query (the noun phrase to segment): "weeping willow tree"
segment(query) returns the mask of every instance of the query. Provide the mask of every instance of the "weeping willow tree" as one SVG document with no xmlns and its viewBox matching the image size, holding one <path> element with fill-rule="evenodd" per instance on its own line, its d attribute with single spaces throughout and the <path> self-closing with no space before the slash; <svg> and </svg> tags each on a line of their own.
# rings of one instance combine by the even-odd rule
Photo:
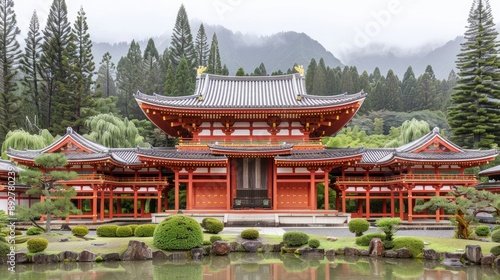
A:
<svg viewBox="0 0 500 280">
<path fill-rule="evenodd" d="M 420 138 L 431 131 L 429 125 L 426 121 L 420 120 L 420 121 L 413 118 L 412 120 L 403 122 L 400 128 L 400 136 L 396 139 L 391 140 L 384 146 L 388 148 L 395 147 L 399 147 L 403 145 L 411 142 Z"/>
<path fill-rule="evenodd" d="M 2 158 L 7 159 L 5 152 L 10 148 L 18 150 L 31 149 L 35 150 L 44 148 L 54 142 L 55 138 L 51 135 L 49 131 L 45 129 L 41 130 L 39 134 L 31 134 L 21 129 L 22 130 L 15 130 L 7 132 L 6 138 L 1 147 Z"/>
<path fill-rule="evenodd" d="M 128 120 L 127 118 L 123 119 L 112 114 L 99 114 L 86 120 L 85 124 L 90 133 L 83 136 L 88 139 L 101 144 L 107 147 L 114 148 L 130 148 L 139 146 L 142 147 L 148 147 L 149 145 L 141 135 L 139 135 L 139 131 L 133 122 Z"/>
</svg>

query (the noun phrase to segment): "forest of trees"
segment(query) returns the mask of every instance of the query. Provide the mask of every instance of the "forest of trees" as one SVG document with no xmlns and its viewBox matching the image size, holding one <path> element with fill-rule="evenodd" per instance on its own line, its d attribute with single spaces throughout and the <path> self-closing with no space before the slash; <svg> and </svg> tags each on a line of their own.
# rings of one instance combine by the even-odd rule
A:
<svg viewBox="0 0 500 280">
<path fill-rule="evenodd" d="M 206 34 L 204 24 L 199 25 L 195 37 L 192 32 L 187 13 L 183 4 L 179 9 L 173 30 L 171 44 L 163 50 L 158 50 L 152 38 L 143 51 L 137 41 L 131 41 L 126 56 L 121 57 L 115 66 L 110 52 L 104 54 L 99 65 L 95 65 L 92 50 L 91 31 L 88 27 L 86 14 L 82 6 L 73 22 L 68 19 L 68 8 L 64 0 L 53 0 L 46 24 L 42 28 L 35 11 L 28 26 L 23 26 L 26 30 L 25 49 L 21 49 L 18 39 L 20 32 L 14 12 L 14 0 L 0 0 L 0 74 L 2 81 L 0 88 L 0 143 L 8 133 L 18 129 L 31 134 L 49 133 L 54 136 L 64 134 L 66 127 L 70 126 L 76 131 L 100 142 L 113 136 L 100 137 L 106 127 L 92 125 L 97 118 L 121 129 L 136 131 L 139 137 L 125 141 L 134 145 L 165 145 L 167 141 L 164 134 L 154 127 L 144 116 L 133 97 L 137 90 L 148 94 L 156 93 L 169 96 L 190 95 L 194 90 L 197 65 L 207 66 L 207 73 L 229 75 L 228 68 L 222 62 L 216 33 Z M 439 126 L 454 133 L 459 144 L 469 147 L 494 147 L 498 141 L 500 116 L 497 112 L 500 87 L 499 63 L 496 58 L 498 43 L 495 32 L 489 24 L 493 21 L 488 1 L 475 0 L 469 21 L 470 26 L 465 38 L 470 42 L 464 45 L 457 64 L 460 73 L 450 72 L 448 79 L 440 80 L 436 78 L 430 64 L 422 75 L 416 77 L 410 65 L 401 79 L 391 70 L 382 74 L 377 67 L 371 74 L 365 71 L 360 73 L 352 66 L 330 68 L 323 60 L 312 59 L 306 70 L 306 89 L 309 94 L 320 95 L 333 95 L 345 93 L 368 92 L 367 97 L 355 119 L 351 123 L 350 132 L 361 130 L 366 133 L 387 136 L 387 140 L 374 142 L 379 146 L 392 145 L 397 137 L 390 136 L 396 128 L 415 118 L 414 124 L 420 127 L 423 120 L 430 126 Z M 240 67 L 235 75 L 277 75 L 295 73 L 292 60 L 289 69 L 268 72 L 263 62 L 257 62 L 253 72 L 248 73 Z M 474 57 L 473 42 L 477 36 L 483 36 L 487 57 Z M 479 104 L 476 109 L 461 104 L 465 101 Z M 485 62 L 484 67 L 469 61 L 478 59 Z M 473 123 L 464 115 L 477 116 Z M 450 127 L 447 121 L 448 113 L 451 118 Z"/>
</svg>

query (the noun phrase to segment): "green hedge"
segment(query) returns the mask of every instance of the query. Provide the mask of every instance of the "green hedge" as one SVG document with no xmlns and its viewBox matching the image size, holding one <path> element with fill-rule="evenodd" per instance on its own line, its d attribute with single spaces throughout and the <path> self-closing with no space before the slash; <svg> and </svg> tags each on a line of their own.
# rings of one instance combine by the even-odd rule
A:
<svg viewBox="0 0 500 280">
<path fill-rule="evenodd" d="M 294 231 L 289 231 L 291 232 L 286 232 L 283 236 L 283 242 L 288 246 L 300 246 L 308 244 L 309 239 L 308 235 L 302 232 Z"/>
<path fill-rule="evenodd" d="M 29 252 L 34 253 L 41 252 L 45 250 L 47 248 L 48 244 L 48 240 L 44 238 L 32 238 L 27 241 L 27 248 Z"/>
<path fill-rule="evenodd" d="M 97 228 L 96 231 L 97 236 L 102 237 L 116 237 L 116 231 L 118 227 L 117 225 L 102 225 Z"/>
<path fill-rule="evenodd" d="M 493 227 L 491 231 L 492 232 L 497 230 L 500 229 L 500 225 L 496 225 L 498 226 Z"/>
<path fill-rule="evenodd" d="M 392 248 L 395 250 L 402 248 L 407 248 L 412 253 L 413 257 L 417 257 L 418 255 L 422 253 L 422 249 L 424 248 L 424 242 L 422 239 L 413 237 L 399 237 L 393 240 L 394 247 Z"/>
<path fill-rule="evenodd" d="M 217 234 L 223 230 L 224 228 L 224 223 L 219 220 L 215 218 L 206 218 L 202 220 L 202 226 L 206 231 L 210 233 Z"/>
<path fill-rule="evenodd" d="M 130 226 L 118 226 L 116 230 L 116 236 L 119 237 L 129 237 L 133 235 L 133 232 Z"/>
<path fill-rule="evenodd" d="M 492 241 L 495 242 L 500 242 L 500 230 L 496 230 L 492 232 L 491 237 Z"/>
<path fill-rule="evenodd" d="M 137 227 L 134 232 L 134 236 L 137 237 L 153 237 L 154 232 L 157 225 L 155 224 L 145 224 Z"/>
<path fill-rule="evenodd" d="M 254 229 L 246 229 L 242 231 L 241 234 L 240 234 L 243 239 L 254 240 L 258 238 L 259 238 L 259 234 L 258 230 Z"/>
<path fill-rule="evenodd" d="M 308 242 L 308 246 L 312 248 L 318 248 L 320 245 L 320 241 L 317 239 L 310 239 Z"/>
<path fill-rule="evenodd" d="M 10 253 L 11 249 L 10 251 L 10 245 L 6 243 L 0 242 L 0 257 L 1 257 L 5 256 Z"/>
<path fill-rule="evenodd" d="M 476 228 L 475 227 L 475 232 L 477 236 L 483 236 L 481 237 L 489 236 L 490 234 L 490 230 L 489 226 L 483 225 L 481 225 Z"/>
<path fill-rule="evenodd" d="M 362 236 L 364 232 L 366 232 L 369 228 L 370 224 L 369 223 L 366 219 L 363 219 L 359 218 L 361 219 L 352 219 L 348 224 L 349 231 L 352 233 L 355 233 L 356 237 Z"/>
<path fill-rule="evenodd" d="M 376 232 L 377 233 L 372 233 L 366 234 L 360 237 L 357 237 L 355 241 L 356 244 L 360 246 L 369 246 L 371 239 L 376 238 L 380 238 L 383 242 L 386 238 L 386 237 L 384 233 L 380 233 Z"/>
<path fill-rule="evenodd" d="M 492 247 L 490 250 L 490 254 L 491 253 L 496 257 L 500 255 L 500 246 L 494 246 L 496 247 Z"/>
<path fill-rule="evenodd" d="M 77 226 L 72 229 L 72 234 L 76 236 L 82 237 L 88 234 L 89 233 L 89 229 L 85 226 Z"/>
<path fill-rule="evenodd" d="M 45 232 L 44 230 L 37 227 L 31 227 L 27 230 L 26 234 L 29 235 L 37 235 L 41 234 Z"/>
<path fill-rule="evenodd" d="M 177 214 L 166 218 L 156 227 L 153 237 L 154 246 L 160 249 L 167 250 L 187 250 L 201 246 L 203 242 L 203 231 L 199 223 L 193 218 L 181 214 Z"/>
<path fill-rule="evenodd" d="M 128 225 L 132 230 L 132 235 L 135 235 L 135 232 L 136 228 L 140 225 L 134 224 L 130 225 Z"/>
<path fill-rule="evenodd" d="M 217 235 L 214 235 L 210 237 L 210 243 L 213 243 L 217 241 L 221 241 L 222 240 L 221 236 Z"/>
</svg>

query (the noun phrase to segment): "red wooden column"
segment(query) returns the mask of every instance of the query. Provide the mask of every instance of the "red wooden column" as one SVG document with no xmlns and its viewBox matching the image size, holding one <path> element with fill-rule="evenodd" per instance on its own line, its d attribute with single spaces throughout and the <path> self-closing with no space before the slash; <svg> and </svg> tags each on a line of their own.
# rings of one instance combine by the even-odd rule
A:
<svg viewBox="0 0 500 280">
<path fill-rule="evenodd" d="M 403 188 L 400 188 L 399 195 L 400 212 L 400 219 L 403 220 L 404 220 L 404 209 L 403 192 Z"/>
<path fill-rule="evenodd" d="M 230 175 L 231 177 L 230 170 L 230 160 L 227 160 L 226 169 L 226 210 L 230 210 L 231 208 L 231 184 Z"/>
<path fill-rule="evenodd" d="M 315 172 L 319 169 L 316 167 L 308 167 L 307 169 L 310 173 L 310 181 L 309 200 L 310 210 L 315 210 L 317 209 L 317 205 L 315 193 L 315 187 L 316 189 L 315 180 Z"/>
<path fill-rule="evenodd" d="M 97 202 L 98 190 L 98 186 L 92 186 L 93 190 L 92 208 L 92 210 L 93 222 L 97 222 Z"/>
<path fill-rule="evenodd" d="M 277 182 L 277 167 L 278 166 L 274 165 L 273 180 L 273 200 L 272 202 L 273 206 L 273 210 L 277 210 L 278 208 L 278 199 Z"/>
<path fill-rule="evenodd" d="M 139 188 L 134 185 L 132 188 L 134 193 L 133 192 L 134 209 L 134 216 L 133 214 L 134 219 L 137 219 L 138 215 L 138 194 L 137 192 Z"/>
<path fill-rule="evenodd" d="M 346 187 L 344 186 L 339 187 L 341 188 L 342 198 L 342 212 L 345 213 L 346 213 Z"/>
<path fill-rule="evenodd" d="M 179 168 L 173 168 L 174 172 L 174 183 L 175 189 L 174 194 L 175 198 L 174 210 L 179 210 L 179 172 L 182 170 Z"/>
<path fill-rule="evenodd" d="M 365 208 L 366 215 L 366 219 L 370 219 L 370 194 L 371 186 L 367 186 L 362 188 L 366 189 L 365 190 L 365 204 L 366 210 Z"/>
<path fill-rule="evenodd" d="M 100 221 L 104 221 L 105 211 L 104 212 L 105 204 L 105 188 L 104 185 L 101 189 L 100 194 Z"/>
<path fill-rule="evenodd" d="M 413 186 L 408 185 L 407 187 L 408 191 L 408 222 L 412 222 L 413 206 L 413 200 L 412 189 L 415 187 Z"/>
<path fill-rule="evenodd" d="M 109 215 L 109 219 L 112 219 L 113 217 L 113 192 L 114 188 L 113 186 L 109 186 L 109 201 L 108 205 L 109 209 L 108 208 Z"/>
<path fill-rule="evenodd" d="M 157 213 L 161 213 L 162 205 L 162 191 L 163 191 L 165 187 L 157 185 L 155 188 L 157 191 Z"/>
<path fill-rule="evenodd" d="M 331 170 L 330 166 L 322 169 L 324 172 L 324 198 L 325 210 L 329 210 L 329 173 Z"/>
<path fill-rule="evenodd" d="M 397 189 L 394 187 L 389 189 L 391 189 L 390 195 L 391 211 L 391 217 L 394 218 L 395 216 L 395 202 L 394 191 Z"/>
<path fill-rule="evenodd" d="M 193 209 L 194 203 L 195 198 L 193 188 L 193 173 L 196 168 L 192 167 L 191 167 L 186 168 L 186 169 L 188 173 L 188 179 L 187 188 L 186 193 L 187 191 L 186 198 L 186 210 L 190 210 Z"/>
</svg>

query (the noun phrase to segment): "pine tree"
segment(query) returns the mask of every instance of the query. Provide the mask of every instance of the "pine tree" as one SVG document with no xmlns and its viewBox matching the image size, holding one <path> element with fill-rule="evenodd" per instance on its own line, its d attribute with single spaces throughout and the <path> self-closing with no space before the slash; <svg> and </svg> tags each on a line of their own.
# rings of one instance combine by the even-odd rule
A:
<svg viewBox="0 0 500 280">
<path fill-rule="evenodd" d="M 257 67 L 255 68 L 253 73 L 250 75 L 255 76 L 267 76 L 267 71 L 263 62 L 261 62 L 261 64 Z"/>
<path fill-rule="evenodd" d="M 409 112 L 417 110 L 420 110 L 416 108 L 417 81 L 411 66 L 409 66 L 406 71 L 403 78 L 401 90 L 402 90 L 402 98 L 403 102 L 402 104 L 402 108 L 404 112 Z"/>
<path fill-rule="evenodd" d="M 16 128 L 16 124 L 19 123 L 18 115 L 20 106 L 19 97 L 16 93 L 17 87 L 15 80 L 17 73 L 17 64 L 21 56 L 21 52 L 19 44 L 16 39 L 16 35 L 20 34 L 20 30 L 17 26 L 16 16 L 14 10 L 14 0 L 0 0 L 0 65 L 1 69 L 0 96 L 0 118 L 2 121 L 0 124 L 0 141 L 3 141 L 9 130 Z"/>
<path fill-rule="evenodd" d="M 99 69 L 97 75 L 96 85 L 101 93 L 101 96 L 105 97 L 116 96 L 116 87 L 115 82 L 113 77 L 115 69 L 116 68 L 113 62 L 111 61 L 112 57 L 108 51 L 103 56 L 102 60 L 101 60 Z"/>
<path fill-rule="evenodd" d="M 315 59 L 311 59 L 311 60 L 306 72 L 306 77 L 305 81 L 306 85 L 306 92 L 310 94 L 313 94 L 314 92 L 314 77 L 317 70 L 317 63 Z"/>
<path fill-rule="evenodd" d="M 437 99 L 436 82 L 432 78 L 431 74 L 429 72 L 425 72 L 418 78 L 417 83 L 417 93 L 415 103 L 412 105 L 416 107 L 416 110 L 431 110 L 437 108 Z"/>
<path fill-rule="evenodd" d="M 24 53 L 20 61 L 20 68 L 24 75 L 22 83 L 24 90 L 26 104 L 31 104 L 34 111 L 33 113 L 35 118 L 39 118 L 41 115 L 42 104 L 39 80 L 40 76 L 39 69 L 41 46 L 41 40 L 42 40 L 38 18 L 35 10 L 30 21 L 29 30 L 25 40 L 26 44 Z M 39 125 L 36 122 L 35 125 Z"/>
<path fill-rule="evenodd" d="M 172 36 L 170 50 L 170 55 L 171 61 L 174 65 L 175 69 L 180 63 L 182 56 L 186 58 L 189 68 L 195 67 L 196 59 L 196 52 L 193 43 L 193 38 L 191 32 L 188 17 L 184 5 L 181 5 L 178 12 Z M 194 71 L 192 74 L 194 78 Z"/>
<path fill-rule="evenodd" d="M 214 32 L 212 39 L 208 57 L 207 68 L 206 72 L 212 74 L 223 75 L 222 71 L 223 71 L 221 64 L 221 62 L 218 44 L 218 40 L 216 35 Z"/>
<path fill-rule="evenodd" d="M 386 106 L 383 108 L 392 111 L 401 111 L 402 104 L 401 95 L 402 97 L 400 82 L 398 78 L 390 68 L 387 74 L 386 78 L 385 87 L 386 93 L 384 96 Z"/>
<path fill-rule="evenodd" d="M 119 108 L 123 116 L 130 119 L 137 118 L 144 118 L 144 115 L 133 98 L 133 96 L 138 90 L 142 90 L 143 72 L 143 59 L 139 44 L 133 40 L 130 45 L 127 55 L 119 60 L 117 67 L 117 80 L 119 92 Z"/>
<path fill-rule="evenodd" d="M 70 126 L 80 134 L 80 129 L 83 125 L 86 117 L 82 112 L 83 108 L 88 108 L 93 107 L 93 98 L 97 97 L 91 89 L 94 83 L 93 78 L 95 67 L 94 58 L 92 54 L 92 42 L 89 34 L 86 14 L 82 7 L 78 12 L 76 20 L 74 24 L 73 31 L 72 42 L 71 46 L 75 46 L 73 60 L 67 59 L 70 63 L 66 63 L 67 70 L 73 77 L 72 84 L 67 86 L 68 90 L 69 103 L 72 113 L 70 119 L 65 120 L 64 125 Z"/>
<path fill-rule="evenodd" d="M 159 92 L 159 94 L 167 95 L 164 91 L 165 84 L 167 79 L 167 74 L 168 68 L 170 65 L 170 58 L 169 49 L 167 46 L 163 52 L 163 53 L 160 57 L 159 64 L 160 62 L 160 83 L 162 87 L 162 91 Z"/>
<path fill-rule="evenodd" d="M 56 134 L 65 132 L 54 128 L 54 124 L 61 124 L 64 118 L 64 112 L 68 109 L 64 107 L 68 104 L 61 103 L 61 101 L 67 99 L 64 95 L 65 91 L 65 87 L 69 79 L 67 69 L 64 64 L 67 59 L 68 51 L 67 49 L 70 44 L 71 38 L 71 28 L 70 23 L 67 18 L 67 8 L 65 0 L 53 0 L 43 34 L 42 53 L 40 59 L 40 74 L 43 81 L 42 85 L 43 99 L 45 102 L 42 106 L 42 112 L 46 112 L 43 118 L 43 127 L 48 127 L 51 132 Z"/>
<path fill-rule="evenodd" d="M 469 14 L 467 31 L 465 33 L 465 42 L 461 47 L 461 51 L 458 55 L 456 64 L 459 71 L 457 85 L 451 99 L 452 106 L 448 110 L 448 121 L 452 131 L 456 138 L 454 142 L 465 147 L 474 148 L 482 147 L 489 148 L 500 142 L 500 131 L 497 124 L 500 123 L 500 115 L 498 111 L 500 95 L 500 62 L 498 56 L 498 36 L 493 19 L 490 5 L 488 0 L 474 0 L 472 7 Z"/>
<path fill-rule="evenodd" d="M 188 95 L 192 95 L 194 92 L 194 84 L 190 78 L 191 72 L 188 65 L 188 60 L 184 57 L 182 57 L 178 66 L 176 70 L 174 87 L 173 90 L 173 95 L 177 96 Z"/>
<path fill-rule="evenodd" d="M 175 78 L 174 72 L 172 64 L 169 64 L 168 67 L 166 81 L 164 87 L 164 95 L 171 96 L 174 94 L 174 90 Z"/>
<path fill-rule="evenodd" d="M 221 75 L 226 76 L 230 75 L 229 74 L 229 70 L 227 66 L 225 65 L 227 64 L 224 64 L 221 71 Z"/>
<path fill-rule="evenodd" d="M 239 67 L 236 72 L 235 76 L 244 76 L 246 75 L 244 70 L 243 67 Z"/>
<path fill-rule="evenodd" d="M 353 73 L 351 68 L 347 66 L 345 66 L 342 73 L 341 78 L 341 93 L 353 93 L 355 90 L 355 86 L 353 76 L 354 78 L 354 73 Z M 356 76 L 358 76 L 357 71 L 356 69 Z"/>
<path fill-rule="evenodd" d="M 209 53 L 209 49 L 207 37 L 203 23 L 202 25 L 201 23 L 196 37 L 195 43 L 195 47 L 197 56 L 197 66 L 207 66 Z"/>
<path fill-rule="evenodd" d="M 313 86 L 312 90 L 309 94 L 319 95 L 323 95 L 323 96 L 328 94 L 327 90 L 326 71 L 326 67 L 323 58 L 321 58 L 313 78 Z"/>
<path fill-rule="evenodd" d="M 147 46 L 144 52 L 144 72 L 145 78 L 144 76 L 143 90 L 147 93 L 161 93 L 163 90 L 163 84 L 161 84 L 160 71 L 160 58 L 153 39 L 149 38 Z"/>
</svg>

